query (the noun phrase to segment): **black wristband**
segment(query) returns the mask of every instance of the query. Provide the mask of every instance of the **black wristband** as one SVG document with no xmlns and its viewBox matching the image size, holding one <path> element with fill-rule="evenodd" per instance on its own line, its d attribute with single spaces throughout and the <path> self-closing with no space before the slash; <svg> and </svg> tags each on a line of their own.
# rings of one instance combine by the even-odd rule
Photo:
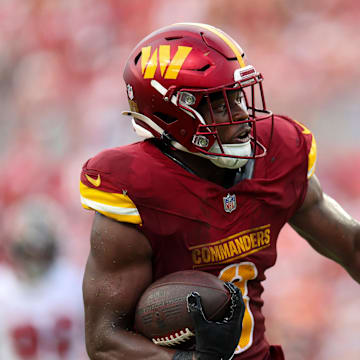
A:
<svg viewBox="0 0 360 360">
<path fill-rule="evenodd" d="M 193 360 L 193 352 L 185 351 L 177 351 L 174 355 L 172 360 Z"/>
</svg>

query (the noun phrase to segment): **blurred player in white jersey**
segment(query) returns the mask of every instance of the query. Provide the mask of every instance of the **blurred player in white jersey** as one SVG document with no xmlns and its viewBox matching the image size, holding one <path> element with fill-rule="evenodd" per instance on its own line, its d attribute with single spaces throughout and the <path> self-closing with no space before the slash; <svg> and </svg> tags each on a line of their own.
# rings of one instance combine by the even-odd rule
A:
<svg viewBox="0 0 360 360">
<path fill-rule="evenodd" d="M 0 265 L 0 360 L 81 360 L 86 358 L 85 353 L 83 336 L 83 308 L 81 290 L 82 275 L 80 271 L 63 257 L 60 248 L 60 240 L 55 225 L 58 221 L 57 215 L 53 211 L 48 199 L 39 200 L 38 198 L 24 201 L 11 210 L 7 211 L 2 232 L 7 235 L 6 250 L 10 266 Z"/>
</svg>

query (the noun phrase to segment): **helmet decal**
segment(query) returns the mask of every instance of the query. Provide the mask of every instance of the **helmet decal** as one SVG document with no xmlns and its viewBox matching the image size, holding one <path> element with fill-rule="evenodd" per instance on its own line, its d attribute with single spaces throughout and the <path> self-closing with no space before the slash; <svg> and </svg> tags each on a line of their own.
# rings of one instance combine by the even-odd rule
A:
<svg viewBox="0 0 360 360">
<path fill-rule="evenodd" d="M 170 45 L 159 45 L 159 57 L 158 54 L 158 50 L 157 47 L 151 55 L 152 46 L 142 47 L 141 63 L 142 73 L 145 79 L 150 79 L 154 78 L 155 72 L 157 68 L 158 64 L 158 56 L 160 66 L 161 76 L 167 79 L 176 79 L 183 64 L 185 60 L 191 51 L 193 47 L 182 46 L 178 46 L 174 56 L 170 61 Z"/>
</svg>

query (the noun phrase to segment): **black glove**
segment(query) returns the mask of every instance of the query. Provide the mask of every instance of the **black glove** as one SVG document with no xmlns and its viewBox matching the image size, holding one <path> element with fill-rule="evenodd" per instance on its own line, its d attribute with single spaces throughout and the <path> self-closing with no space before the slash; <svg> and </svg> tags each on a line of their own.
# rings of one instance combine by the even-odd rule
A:
<svg viewBox="0 0 360 360">
<path fill-rule="evenodd" d="M 227 360 L 231 359 L 240 339 L 242 328 L 242 324 L 245 308 L 241 292 L 236 286 L 231 283 L 224 283 L 230 293 L 231 299 L 230 314 L 220 322 L 216 322 L 208 321 L 205 316 L 202 308 L 200 294 L 193 292 L 187 296 L 187 304 L 194 326 L 196 342 L 195 353 L 195 359 L 200 360 Z"/>
</svg>

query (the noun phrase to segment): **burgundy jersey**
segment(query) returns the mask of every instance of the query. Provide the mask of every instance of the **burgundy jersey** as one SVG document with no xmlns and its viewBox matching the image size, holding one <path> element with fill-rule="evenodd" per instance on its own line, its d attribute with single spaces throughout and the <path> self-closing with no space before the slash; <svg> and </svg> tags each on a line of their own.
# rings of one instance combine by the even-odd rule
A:
<svg viewBox="0 0 360 360">
<path fill-rule="evenodd" d="M 265 329 L 262 311 L 263 301 L 261 297 L 263 290 L 261 282 L 265 280 L 265 270 L 274 265 L 276 260 L 276 242 L 280 230 L 301 205 L 306 194 L 308 179 L 314 171 L 316 155 L 316 143 L 310 131 L 300 124 L 286 117 L 276 116 L 271 146 L 266 157 L 255 160 L 252 176 L 226 188 L 192 174 L 166 155 L 149 140 L 104 151 L 86 162 L 82 170 L 80 188 L 82 205 L 87 209 L 92 209 L 116 220 L 136 224 L 150 242 L 153 250 L 153 270 L 154 280 L 172 272 L 188 269 L 207 271 L 226 281 L 231 281 L 241 289 L 246 307 L 241 338 L 234 359 L 265 359 L 269 352 L 269 345 L 264 336 Z M 264 121 L 257 124 L 257 137 L 266 145 L 270 130 L 269 124 Z"/>
</svg>

